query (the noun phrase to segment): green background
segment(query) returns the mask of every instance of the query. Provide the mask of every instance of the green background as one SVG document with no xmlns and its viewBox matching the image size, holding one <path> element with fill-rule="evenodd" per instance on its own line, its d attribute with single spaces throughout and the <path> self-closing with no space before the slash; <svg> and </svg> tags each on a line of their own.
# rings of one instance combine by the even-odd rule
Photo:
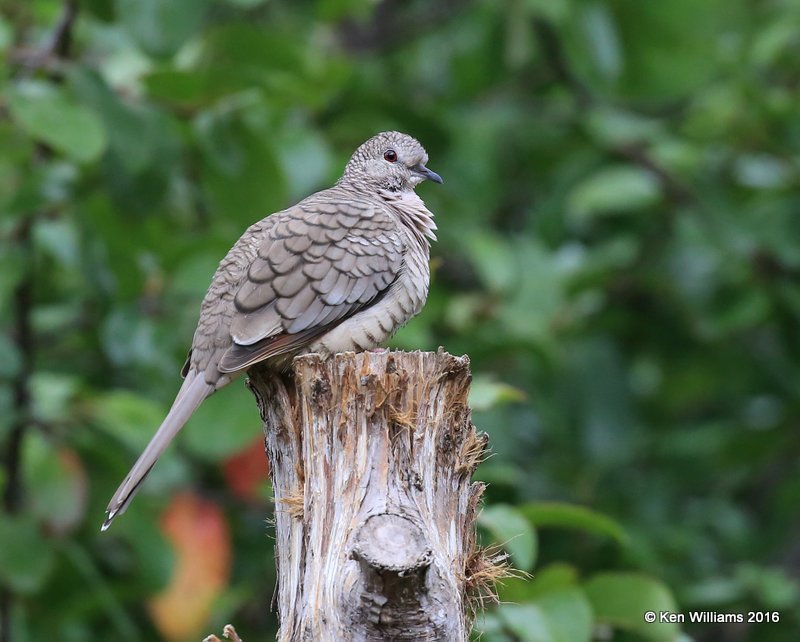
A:
<svg viewBox="0 0 800 642">
<path fill-rule="evenodd" d="M 232 621 L 246 640 L 271 639 L 277 625 L 268 607 L 275 582 L 271 546 L 262 521 L 271 513 L 267 483 L 250 502 L 235 497 L 224 480 L 223 463 L 259 438 L 256 406 L 240 382 L 212 398 L 161 462 L 126 515 L 103 536 L 98 529 L 106 502 L 171 403 L 204 291 L 219 260 L 248 224 L 334 182 L 354 147 L 378 131 L 397 128 L 419 138 L 446 184 L 418 188 L 439 223 L 431 297 L 423 313 L 395 337 L 394 347 L 469 353 L 474 374 L 474 422 L 490 434 L 494 454 L 477 472 L 489 485 L 480 526 L 483 541 L 505 543 L 515 567 L 533 574 L 500 586 L 501 603 L 476 623 L 486 642 L 578 642 L 598 640 L 794 641 L 800 626 L 800 393 L 800 4 L 790 0 L 474 0 L 470 1 L 270 0 L 1 0 L 0 30 L 0 488 L 0 615 L 3 641 L 161 640 L 143 604 L 169 582 L 176 557 L 159 523 L 173 493 L 191 488 L 224 512 L 234 552 L 230 580 L 195 640 Z M 647 610 L 780 613 L 778 624 L 647 625 L 642 614 Z"/>
</svg>

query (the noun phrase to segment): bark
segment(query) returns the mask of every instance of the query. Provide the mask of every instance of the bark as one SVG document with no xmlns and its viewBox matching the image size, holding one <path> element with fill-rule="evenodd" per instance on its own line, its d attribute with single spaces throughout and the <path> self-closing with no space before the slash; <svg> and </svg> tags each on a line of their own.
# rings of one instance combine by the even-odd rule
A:
<svg viewBox="0 0 800 642">
<path fill-rule="evenodd" d="M 476 433 L 467 402 L 470 378 L 468 358 L 451 356 L 441 350 L 437 353 L 368 352 L 339 354 L 327 360 L 309 354 L 294 360 L 293 378 L 281 379 L 261 369 L 251 371 L 249 384 L 257 399 L 264 425 L 275 498 L 276 557 L 279 577 L 277 603 L 281 622 L 280 641 L 467 641 L 471 624 L 469 604 L 470 569 L 476 562 L 474 519 L 484 485 L 470 482 L 470 476 L 485 452 L 487 437 Z"/>
</svg>

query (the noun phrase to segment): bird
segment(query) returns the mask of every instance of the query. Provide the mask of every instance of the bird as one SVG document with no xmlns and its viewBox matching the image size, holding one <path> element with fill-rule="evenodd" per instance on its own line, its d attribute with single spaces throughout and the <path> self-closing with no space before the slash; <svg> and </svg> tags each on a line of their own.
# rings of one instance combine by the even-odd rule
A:
<svg viewBox="0 0 800 642">
<path fill-rule="evenodd" d="M 126 510 L 138 489 L 165 449 L 204 400 L 259 362 L 276 375 L 289 369 L 294 356 L 309 353 L 332 354 L 348 351 L 365 351 L 383 346 L 394 333 L 421 310 L 427 298 L 430 281 L 430 242 L 436 240 L 434 216 L 414 190 L 424 180 L 442 184 L 442 178 L 427 167 L 428 153 L 414 137 L 392 130 L 375 135 L 356 149 L 333 187 L 314 193 L 293 206 L 270 215 L 250 226 L 222 259 L 201 304 L 199 320 L 182 372 L 183 382 L 166 417 L 109 502 L 101 530 L 106 531 L 116 517 Z"/>
</svg>

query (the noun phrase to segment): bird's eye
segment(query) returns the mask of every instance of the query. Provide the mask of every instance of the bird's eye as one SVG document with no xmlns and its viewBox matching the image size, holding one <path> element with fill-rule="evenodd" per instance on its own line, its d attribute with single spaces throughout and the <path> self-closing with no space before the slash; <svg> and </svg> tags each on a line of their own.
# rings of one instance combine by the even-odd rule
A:
<svg viewBox="0 0 800 642">
<path fill-rule="evenodd" d="M 384 159 L 390 163 L 394 163 L 399 159 L 395 150 L 389 149 L 384 154 Z"/>
</svg>

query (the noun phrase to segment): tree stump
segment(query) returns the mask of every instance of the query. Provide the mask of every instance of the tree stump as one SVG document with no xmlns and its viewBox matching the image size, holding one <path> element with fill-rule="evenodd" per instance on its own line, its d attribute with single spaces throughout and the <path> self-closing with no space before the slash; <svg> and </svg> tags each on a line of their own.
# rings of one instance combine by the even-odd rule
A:
<svg viewBox="0 0 800 642">
<path fill-rule="evenodd" d="M 471 378 L 468 357 L 454 357 L 441 350 L 437 353 L 370 352 L 340 354 L 326 360 L 312 354 L 294 359 L 293 378 L 282 379 L 257 368 L 250 372 L 249 384 L 257 399 L 263 422 L 275 497 L 276 556 L 279 580 L 277 602 L 281 625 L 278 638 L 281 642 L 376 641 L 467 641 L 470 630 L 469 590 L 476 552 L 474 521 L 484 484 L 470 482 L 471 474 L 484 455 L 488 437 L 475 433 L 467 398 Z"/>
</svg>

